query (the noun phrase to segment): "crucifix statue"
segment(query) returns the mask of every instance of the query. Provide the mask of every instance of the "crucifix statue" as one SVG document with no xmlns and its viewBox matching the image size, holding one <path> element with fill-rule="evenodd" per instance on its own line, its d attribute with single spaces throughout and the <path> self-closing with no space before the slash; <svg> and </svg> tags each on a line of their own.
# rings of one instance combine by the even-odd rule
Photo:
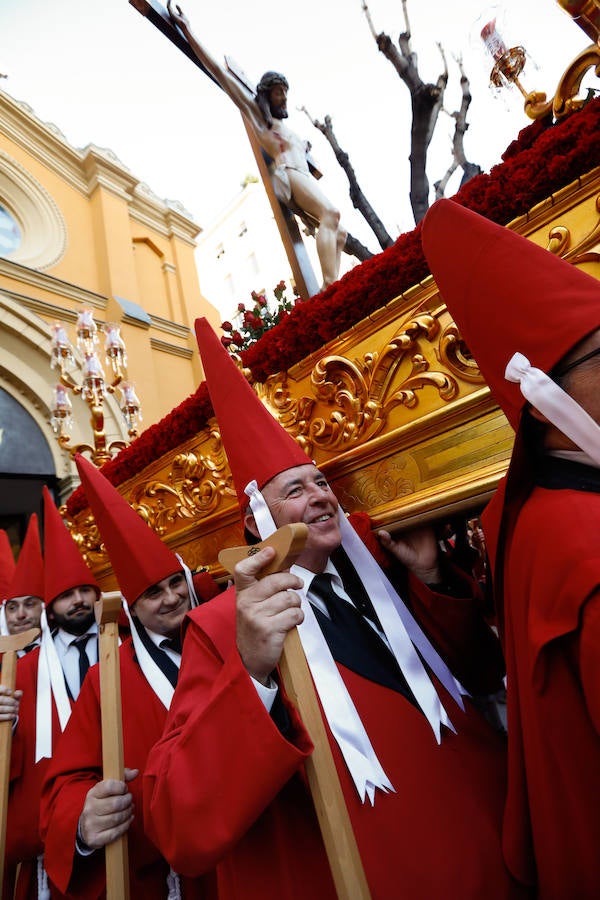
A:
<svg viewBox="0 0 600 900">
<path fill-rule="evenodd" d="M 306 255 L 294 217 L 295 213 L 309 225 L 317 228 L 316 245 L 322 272 L 322 290 L 338 278 L 341 254 L 348 236 L 340 221 L 340 213 L 321 190 L 309 166 L 309 144 L 292 131 L 286 123 L 288 82 L 282 74 L 269 71 L 264 74 L 255 91 L 229 61 L 226 69 L 219 64 L 192 32 L 189 21 L 179 6 L 168 0 L 166 12 L 155 0 L 129 0 L 135 7 L 152 21 L 220 86 L 240 110 L 283 241 L 300 295 L 304 298 L 315 294 L 319 290 Z"/>
</svg>

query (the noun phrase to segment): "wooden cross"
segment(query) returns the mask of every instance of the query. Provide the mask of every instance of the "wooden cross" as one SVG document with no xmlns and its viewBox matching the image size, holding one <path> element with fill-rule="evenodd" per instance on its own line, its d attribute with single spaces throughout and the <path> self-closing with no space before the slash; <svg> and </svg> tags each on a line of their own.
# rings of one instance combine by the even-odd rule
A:
<svg viewBox="0 0 600 900">
<path fill-rule="evenodd" d="M 318 293 L 320 289 L 315 274 L 308 257 L 296 219 L 292 210 L 280 202 L 275 193 L 269 170 L 270 159 L 263 151 L 252 128 L 242 115 L 248 137 L 284 247 L 293 275 L 297 291 L 302 299 L 306 299 Z M 218 84 L 196 56 L 185 38 L 173 23 L 166 9 L 156 0 L 129 0 L 130 4 L 144 16 L 168 38 L 199 68 L 216 84 Z"/>
</svg>

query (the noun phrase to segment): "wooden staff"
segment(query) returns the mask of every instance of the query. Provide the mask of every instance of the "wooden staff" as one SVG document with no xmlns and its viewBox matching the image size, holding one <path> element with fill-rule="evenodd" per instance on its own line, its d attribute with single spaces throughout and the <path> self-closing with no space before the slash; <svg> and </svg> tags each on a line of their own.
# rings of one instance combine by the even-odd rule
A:
<svg viewBox="0 0 600 900">
<path fill-rule="evenodd" d="M 6 830 L 8 806 L 9 784 L 13 721 L 2 721 L 0 725 L 0 898 L 2 894 L 6 845 Z M 11 691 L 15 691 L 16 675 L 17 651 L 22 650 L 39 636 L 40 632 L 37 627 L 18 634 L 0 637 L 0 651 L 2 662 L 0 684 Z"/>
<path fill-rule="evenodd" d="M 99 629 L 99 648 L 102 746 L 104 779 L 124 780 L 124 760 L 120 677 L 118 621 L 121 611 L 121 594 L 117 592 L 103 593 L 96 606 L 96 618 Z M 106 884 L 106 900 L 129 900 L 129 877 L 127 832 L 121 837 L 105 846 Z"/>
<path fill-rule="evenodd" d="M 295 704 L 314 745 L 314 751 L 304 764 L 324 844 L 339 900 L 370 900 L 370 893 L 353 831 L 310 672 L 297 630 L 293 628 L 287 635 L 279 666 L 286 692 Z M 235 564 L 266 546 L 275 546 L 276 558 L 260 573 L 260 577 L 287 569 L 301 552 L 308 536 L 308 527 L 303 524 L 290 524 L 279 529 L 269 539 L 254 545 L 227 549 L 219 553 L 219 561 L 232 575 Z"/>
</svg>

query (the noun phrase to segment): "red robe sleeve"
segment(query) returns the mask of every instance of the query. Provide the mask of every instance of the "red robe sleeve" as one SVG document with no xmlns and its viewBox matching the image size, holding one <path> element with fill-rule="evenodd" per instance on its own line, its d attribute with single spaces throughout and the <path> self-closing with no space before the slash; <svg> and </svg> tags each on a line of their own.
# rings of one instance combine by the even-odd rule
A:
<svg viewBox="0 0 600 900">
<path fill-rule="evenodd" d="M 596 591 L 586 603 L 583 609 L 582 622 L 579 641 L 580 674 L 585 702 L 596 733 L 600 734 L 600 634 L 600 592 Z"/>
<path fill-rule="evenodd" d="M 225 854 L 234 847 L 298 769 L 313 747 L 293 707 L 287 704 L 292 726 L 292 742 L 284 738 L 267 712 L 240 658 L 235 641 L 235 597 L 232 589 L 209 604 L 192 612 L 185 636 L 182 666 L 163 737 L 154 747 L 149 756 L 144 778 L 144 807 L 147 832 L 176 871 L 189 876 L 198 876 L 212 869 Z M 213 610 L 222 621 L 216 629 L 211 619 Z"/>
<path fill-rule="evenodd" d="M 68 893 L 79 898 L 95 898 L 101 895 L 104 883 L 104 853 L 97 852 L 87 857 L 78 857 L 75 848 L 77 826 L 87 793 L 101 778 L 102 757 L 98 702 L 91 674 L 86 679 L 66 728 L 58 743 L 47 773 L 41 799 L 40 828 L 45 846 L 45 867 L 50 879 L 62 893 Z"/>
</svg>

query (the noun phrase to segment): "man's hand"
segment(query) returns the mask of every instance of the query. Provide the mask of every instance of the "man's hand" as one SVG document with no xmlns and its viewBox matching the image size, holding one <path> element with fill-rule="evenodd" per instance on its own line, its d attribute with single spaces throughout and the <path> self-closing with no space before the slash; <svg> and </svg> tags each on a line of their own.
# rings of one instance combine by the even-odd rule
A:
<svg viewBox="0 0 600 900">
<path fill-rule="evenodd" d="M 12 691 L 6 686 L 0 686 L 0 722 L 12 722 L 17 718 L 19 709 L 19 702 L 22 696 L 22 690 Z"/>
<path fill-rule="evenodd" d="M 440 583 L 442 579 L 439 567 L 439 549 L 433 529 L 429 527 L 422 527 L 407 533 L 401 538 L 392 539 L 391 535 L 385 530 L 378 531 L 378 537 L 383 547 L 398 559 L 402 563 L 417 577 L 426 584 Z"/>
<path fill-rule="evenodd" d="M 293 590 L 302 587 L 302 580 L 288 572 L 276 573 L 259 580 L 260 571 L 275 557 L 274 547 L 266 547 L 253 556 L 247 557 L 237 564 L 235 570 L 237 645 L 243 664 L 251 676 L 262 684 L 267 684 L 271 673 L 278 664 L 286 635 L 294 627 L 302 623 L 304 617 L 299 596 Z"/>
<path fill-rule="evenodd" d="M 128 829 L 133 819 L 133 799 L 127 788 L 127 784 L 138 776 L 139 770 L 125 768 L 125 780 L 121 781 L 109 779 L 101 781 L 88 791 L 83 809 L 79 821 L 78 833 L 85 844 L 91 849 L 99 849 L 121 837 Z"/>
<path fill-rule="evenodd" d="M 176 24 L 186 33 L 189 31 L 189 21 L 187 17 L 183 12 L 181 8 L 178 4 L 173 4 L 172 0 L 168 0 L 167 6 L 167 10 L 172 20 Z"/>
</svg>

